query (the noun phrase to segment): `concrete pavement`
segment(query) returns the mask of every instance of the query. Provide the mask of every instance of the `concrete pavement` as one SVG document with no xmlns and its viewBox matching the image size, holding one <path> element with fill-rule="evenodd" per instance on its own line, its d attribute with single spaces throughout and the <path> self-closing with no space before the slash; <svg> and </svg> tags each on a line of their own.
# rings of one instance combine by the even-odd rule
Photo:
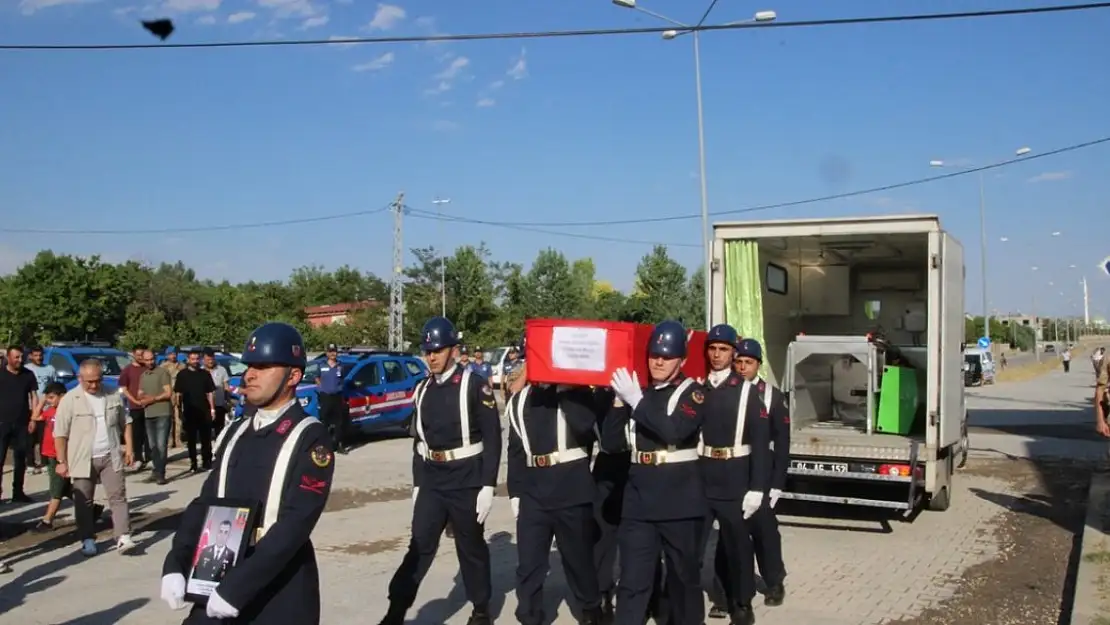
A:
<svg viewBox="0 0 1110 625">
<path fill-rule="evenodd" d="M 957 593 L 961 574 L 974 565 L 994 558 L 1000 549 L 991 529 L 1004 508 L 996 502 L 1015 493 L 1006 481 L 965 473 L 957 478 L 952 507 L 947 513 L 923 513 L 908 524 L 862 512 L 817 519 L 813 509 L 796 509 L 797 515 L 781 517 L 788 572 L 786 605 L 778 608 L 756 608 L 760 625 L 864 625 L 913 616 Z M 161 488 L 134 481 L 128 484 L 133 506 L 143 513 L 136 536 L 143 548 L 140 555 L 124 557 L 109 551 L 91 559 L 82 558 L 65 535 L 42 543 L 23 535 L 0 547 L 15 571 L 0 578 L 0 625 L 120 624 L 153 625 L 179 623 L 185 614 L 171 611 L 158 599 L 160 569 L 175 522 L 173 515 L 195 495 L 203 477 L 185 477 Z M 409 482 L 411 443 L 405 438 L 386 438 L 369 443 L 339 460 L 330 504 L 314 535 L 324 588 L 324 624 L 337 625 L 376 623 L 386 608 L 386 586 L 407 545 L 410 519 Z M 1026 457 L 1055 453 L 1105 453 L 1105 445 L 1012 428 L 1083 423 L 1080 404 L 1089 393 L 1089 378 L 1052 374 L 1033 382 L 971 390 L 973 462 L 987 462 L 1001 454 Z M 469 613 L 459 581 L 453 546 L 445 541 L 410 616 L 410 623 L 464 624 Z M 493 559 L 495 608 L 500 623 L 513 623 L 514 525 L 507 499 L 499 496 L 487 525 Z M 566 592 L 555 554 L 548 591 L 553 623 L 574 623 L 561 599 Z M 41 504 L 0 509 L 2 523 L 30 523 L 41 514 Z M 46 485 L 44 476 L 28 476 L 29 491 L 41 500 Z M 110 531 L 104 531 L 104 547 L 110 543 Z"/>
</svg>

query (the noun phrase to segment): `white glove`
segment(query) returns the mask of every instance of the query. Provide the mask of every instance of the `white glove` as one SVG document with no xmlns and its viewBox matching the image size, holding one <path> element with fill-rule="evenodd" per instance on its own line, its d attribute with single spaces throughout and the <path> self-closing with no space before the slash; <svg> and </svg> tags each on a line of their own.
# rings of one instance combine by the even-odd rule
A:
<svg viewBox="0 0 1110 625">
<path fill-rule="evenodd" d="M 177 610 L 183 609 L 186 605 L 184 599 L 186 591 L 186 581 L 183 575 L 178 573 L 171 573 L 162 577 L 160 598 L 167 603 L 171 610 Z"/>
<path fill-rule="evenodd" d="M 769 506 L 773 509 L 780 498 L 783 491 L 780 489 L 770 489 L 768 494 L 769 498 Z"/>
<path fill-rule="evenodd" d="M 478 494 L 476 505 L 477 520 L 479 524 L 484 524 L 492 508 L 494 496 L 494 488 L 489 486 L 483 486 Z"/>
<path fill-rule="evenodd" d="M 611 387 L 622 400 L 634 410 L 642 398 L 643 394 L 636 373 L 629 374 L 628 370 L 622 367 L 615 370 L 611 379 Z"/>
<path fill-rule="evenodd" d="M 412 490 L 412 501 L 414 508 L 415 506 L 419 492 L 419 487 L 414 487 Z"/>
<path fill-rule="evenodd" d="M 519 518 L 520 498 L 511 498 L 510 501 L 511 508 L 515 519 Z"/>
<path fill-rule="evenodd" d="M 764 494 L 758 491 L 748 491 L 744 496 L 742 503 L 743 517 L 744 519 L 748 519 L 756 513 L 761 506 Z"/>
<path fill-rule="evenodd" d="M 232 619 L 238 617 L 239 611 L 224 600 L 218 593 L 218 591 L 215 591 L 209 596 L 206 608 L 206 614 L 209 618 L 222 619 Z"/>
</svg>

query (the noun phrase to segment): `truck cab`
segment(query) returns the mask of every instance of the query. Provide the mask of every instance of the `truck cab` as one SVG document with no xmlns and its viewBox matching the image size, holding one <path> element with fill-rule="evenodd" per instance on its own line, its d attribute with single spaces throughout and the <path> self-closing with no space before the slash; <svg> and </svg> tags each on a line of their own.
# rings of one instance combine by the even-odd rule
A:
<svg viewBox="0 0 1110 625">
<path fill-rule="evenodd" d="M 912 511 L 923 503 L 937 510 L 948 509 L 952 474 L 967 453 L 962 345 L 964 330 L 964 265 L 961 245 L 941 228 L 937 216 L 896 216 L 886 217 L 716 223 L 710 279 L 712 323 L 730 323 L 743 335 L 763 342 L 765 359 L 760 375 L 786 394 L 791 416 L 791 461 L 785 498 Z"/>
</svg>

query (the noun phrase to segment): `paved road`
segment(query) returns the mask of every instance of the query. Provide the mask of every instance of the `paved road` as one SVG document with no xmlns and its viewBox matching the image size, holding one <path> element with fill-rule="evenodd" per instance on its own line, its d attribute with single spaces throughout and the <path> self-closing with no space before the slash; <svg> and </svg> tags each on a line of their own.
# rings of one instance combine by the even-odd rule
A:
<svg viewBox="0 0 1110 625">
<path fill-rule="evenodd" d="M 923 513 L 912 523 L 884 522 L 861 515 L 838 520 L 786 515 L 783 530 L 789 576 L 787 604 L 777 609 L 757 608 L 760 625 L 866 625 L 912 616 L 952 595 L 961 573 L 974 564 L 993 558 L 999 550 L 990 530 L 1002 510 L 993 498 L 973 493 L 1010 494 L 1011 486 L 991 478 L 964 475 L 957 483 L 953 507 L 948 513 Z M 137 481 L 130 485 L 130 496 L 152 530 L 136 533 L 145 553 L 127 558 L 108 551 L 88 561 L 75 553 L 75 546 L 64 537 L 35 547 L 27 536 L 13 538 L 5 548 L 15 572 L 0 578 L 0 625 L 121 624 L 152 625 L 179 623 L 184 615 L 170 612 L 157 598 L 159 573 L 174 521 L 158 519 L 182 507 L 198 490 L 201 478 L 188 476 L 160 490 Z M 324 589 L 324 622 L 330 625 L 364 625 L 377 622 L 385 608 L 385 588 L 408 540 L 410 443 L 400 438 L 373 441 L 339 460 L 332 500 L 314 536 L 319 553 Z M 1047 448 L 1039 437 L 1004 433 L 1005 426 L 1082 421 L 1070 406 L 1089 394 L 1078 379 L 1054 375 L 1031 384 L 990 387 L 972 393 L 975 426 L 972 442 L 978 454 L 991 454 L 995 447 L 1016 455 L 1036 454 Z M 410 622 L 460 624 L 468 617 L 451 546 L 446 542 L 422 589 Z M 512 592 L 515 558 L 512 517 L 507 500 L 499 496 L 487 526 L 494 557 L 495 609 L 500 612 L 499 623 L 514 622 Z M 40 514 L 41 504 L 3 509 L 3 523 L 30 523 Z M 553 610 L 565 591 L 556 559 L 549 594 Z M 43 476 L 30 476 L 30 491 L 40 499 L 46 482 Z M 552 623 L 574 623 L 563 605 Z"/>
</svg>

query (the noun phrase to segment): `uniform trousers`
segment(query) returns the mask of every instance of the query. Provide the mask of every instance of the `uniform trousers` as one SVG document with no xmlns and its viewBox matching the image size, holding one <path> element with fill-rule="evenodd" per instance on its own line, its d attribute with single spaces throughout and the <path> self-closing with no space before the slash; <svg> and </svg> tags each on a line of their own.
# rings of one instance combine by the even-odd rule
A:
<svg viewBox="0 0 1110 625">
<path fill-rule="evenodd" d="M 737 604 L 750 604 L 755 596 L 755 576 L 750 521 L 743 518 L 742 500 L 711 500 L 709 502 L 710 510 L 706 530 L 703 535 L 702 554 L 708 541 L 709 531 L 713 519 L 717 520 L 719 528 L 718 538 L 714 555 L 715 582 L 720 584 L 730 612 L 735 611 Z"/>
<path fill-rule="evenodd" d="M 531 498 L 524 496 L 520 501 L 517 531 L 518 566 L 516 571 L 517 619 L 523 625 L 541 625 L 546 622 L 544 611 L 543 585 L 548 575 L 551 545 L 554 538 L 561 559 L 566 581 L 575 605 L 587 609 L 597 609 L 600 605 L 601 599 L 591 537 L 594 521 L 592 504 L 587 504 L 552 510 L 544 510 Z"/>
<path fill-rule="evenodd" d="M 344 443 L 346 436 L 346 427 L 349 420 L 349 407 L 342 393 L 318 393 L 321 420 L 328 429 L 332 440 L 333 450 L 339 451 Z"/>
<path fill-rule="evenodd" d="M 765 496 L 762 507 L 747 521 L 751 531 L 753 547 L 760 574 L 766 586 L 774 586 L 782 584 L 786 575 L 782 550 L 782 541 L 776 514 L 769 505 L 769 501 Z"/>
<path fill-rule="evenodd" d="M 461 575 L 468 600 L 476 607 L 487 608 L 491 597 L 491 569 L 489 548 L 484 536 L 484 526 L 477 523 L 476 510 L 478 488 L 443 490 L 420 488 L 413 510 L 412 534 L 408 549 L 400 566 L 389 584 L 389 600 L 392 605 L 407 609 L 414 603 L 421 583 L 433 563 L 443 531 L 449 520 L 454 529 L 454 538 Z"/>
<path fill-rule="evenodd" d="M 662 550 L 666 571 L 666 598 L 670 606 L 670 625 L 702 625 L 704 617 L 704 601 L 700 583 L 700 560 L 699 547 L 703 547 L 704 518 L 655 521 L 623 518 L 618 532 L 619 557 L 621 573 L 617 590 L 616 623 L 633 625 L 644 622 L 652 599 L 659 565 L 659 555 Z"/>
</svg>

